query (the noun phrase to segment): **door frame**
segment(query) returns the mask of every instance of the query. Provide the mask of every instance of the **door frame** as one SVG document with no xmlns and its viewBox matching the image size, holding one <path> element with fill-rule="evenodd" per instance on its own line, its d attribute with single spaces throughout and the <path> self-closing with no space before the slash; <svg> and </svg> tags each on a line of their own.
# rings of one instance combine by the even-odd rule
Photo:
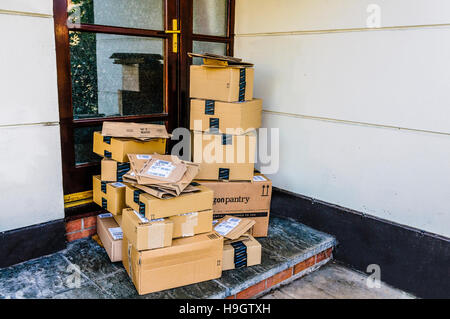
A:
<svg viewBox="0 0 450 319">
<path fill-rule="evenodd" d="M 189 70 L 192 60 L 186 53 L 192 52 L 193 41 L 219 42 L 226 44 L 227 55 L 233 56 L 234 38 L 234 32 L 235 0 L 226 0 L 228 5 L 227 20 L 227 32 L 226 37 L 197 34 L 193 34 L 193 0 L 162 0 L 164 4 L 164 30 L 148 30 L 88 24 L 68 25 L 67 21 L 68 17 L 67 9 L 69 0 L 53 0 L 58 92 L 63 180 L 63 187 L 66 203 L 66 198 L 84 199 L 83 204 L 89 203 L 92 193 L 91 186 L 92 176 L 100 174 L 100 163 L 89 163 L 76 165 L 75 161 L 74 136 L 74 129 L 78 127 L 88 127 L 106 121 L 131 121 L 135 122 L 164 121 L 169 132 L 178 127 L 189 127 L 189 115 L 190 111 L 189 94 Z M 165 104 L 165 112 L 160 114 L 119 117 L 79 119 L 74 120 L 72 104 L 72 91 L 70 57 L 69 31 L 92 32 L 158 38 L 164 40 Z M 178 48 L 176 54 L 172 49 L 174 35 L 165 32 L 173 28 L 173 19 L 177 19 L 178 28 L 181 32 L 178 36 Z M 66 217 L 85 212 L 86 208 L 76 206 L 66 210 Z M 68 207 L 73 205 L 64 205 Z"/>
</svg>

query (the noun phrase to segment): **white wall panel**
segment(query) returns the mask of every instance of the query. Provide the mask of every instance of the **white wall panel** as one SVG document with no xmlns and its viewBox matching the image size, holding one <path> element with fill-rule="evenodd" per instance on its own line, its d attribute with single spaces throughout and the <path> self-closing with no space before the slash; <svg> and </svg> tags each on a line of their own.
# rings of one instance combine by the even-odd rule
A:
<svg viewBox="0 0 450 319">
<path fill-rule="evenodd" d="M 278 174 L 268 176 L 273 179 L 274 186 L 317 199 L 352 209 L 402 224 L 450 237 L 450 186 L 450 138 L 442 135 L 401 131 L 335 123 L 269 114 L 265 113 L 263 117 L 263 127 L 280 128 L 280 166 Z"/>
<path fill-rule="evenodd" d="M 446 0 L 277 0 L 236 0 L 236 34 L 283 32 L 314 30 L 322 30 L 367 28 L 367 20 L 371 13 L 366 12 L 369 4 L 377 4 L 381 9 L 381 26 L 385 27 L 436 24 L 450 24 L 450 1 Z"/>
<path fill-rule="evenodd" d="M 0 175 L 0 231 L 4 231 L 64 218 L 64 209 L 62 185 L 62 170 L 59 131 L 59 126 L 38 126 L 24 126 L 0 128 L 0 152 L 1 156 Z"/>
<path fill-rule="evenodd" d="M 53 15 L 53 0 L 0 0 L 0 10 L 21 11 L 21 12 L 34 13 L 50 15 Z"/>
<path fill-rule="evenodd" d="M 450 41 L 442 41 L 450 38 L 450 27 L 441 29 L 338 33 L 304 35 L 241 37 L 236 39 L 236 56 L 242 57 L 256 64 L 255 84 L 255 96 L 264 98 L 264 109 L 275 111 L 395 126 L 450 133 L 449 103 L 450 99 Z"/>
<path fill-rule="evenodd" d="M 59 121 L 57 87 L 55 44 L 53 19 L 49 18 L 7 15 L 0 15 L 0 40 L 2 47 L 0 54 L 0 125 L 48 122 Z"/>
</svg>

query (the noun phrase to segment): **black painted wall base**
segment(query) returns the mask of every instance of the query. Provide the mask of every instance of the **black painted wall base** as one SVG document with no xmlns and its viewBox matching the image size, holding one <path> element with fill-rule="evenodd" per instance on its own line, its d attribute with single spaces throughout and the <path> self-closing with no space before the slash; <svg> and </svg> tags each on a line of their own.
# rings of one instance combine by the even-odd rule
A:
<svg viewBox="0 0 450 319">
<path fill-rule="evenodd" d="M 423 298 L 450 298 L 450 239 L 384 220 L 355 211 L 288 192 L 273 187 L 271 214 L 278 216 L 291 218 L 311 227 L 337 237 L 338 245 L 334 255 L 337 260 L 365 273 L 369 265 L 376 264 L 380 266 L 381 272 L 381 280 L 393 286 Z"/>
<path fill-rule="evenodd" d="M 0 233 L 0 268 L 6 267 L 28 260 L 53 253 L 62 250 L 66 248 L 65 233 L 65 224 L 63 219 L 53 221 Z"/>
</svg>

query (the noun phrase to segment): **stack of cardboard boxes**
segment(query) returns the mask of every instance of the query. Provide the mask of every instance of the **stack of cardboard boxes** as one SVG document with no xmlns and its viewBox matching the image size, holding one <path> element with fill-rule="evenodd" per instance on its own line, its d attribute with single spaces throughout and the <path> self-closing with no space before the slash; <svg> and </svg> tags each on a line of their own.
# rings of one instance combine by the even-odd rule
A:
<svg viewBox="0 0 450 319">
<path fill-rule="evenodd" d="M 254 237 L 267 236 L 271 189 L 271 182 L 261 174 L 254 175 L 254 160 L 256 149 L 256 130 L 261 124 L 261 100 L 252 99 L 253 81 L 253 69 L 250 64 L 237 63 L 236 59 L 225 58 L 226 65 L 218 65 L 224 61 L 207 57 L 203 66 L 191 66 L 191 92 L 192 100 L 191 117 L 194 155 L 193 162 L 182 161 L 178 157 L 164 154 L 168 135 L 163 126 L 131 123 L 104 123 L 103 131 L 94 133 L 94 152 L 103 156 L 101 175 L 93 177 L 94 201 L 109 212 L 98 216 L 98 234 L 111 260 L 122 262 L 140 295 L 222 277 L 222 271 L 259 264 L 261 260 L 261 246 Z M 209 151 L 215 161 L 203 156 Z M 227 160 L 220 161 L 220 155 L 224 155 Z"/>
<path fill-rule="evenodd" d="M 200 164 L 200 172 L 197 177 L 198 182 L 214 190 L 214 219 L 219 219 L 227 215 L 240 218 L 251 218 L 256 222 L 252 229 L 252 234 L 241 238 L 228 238 L 227 234 L 221 233 L 226 239 L 224 251 L 235 251 L 235 245 L 242 245 L 246 247 L 258 247 L 259 243 L 251 236 L 260 237 L 267 237 L 272 186 L 271 181 L 266 177 L 260 174 L 254 174 L 254 168 L 257 138 L 256 129 L 261 126 L 262 108 L 262 100 L 253 98 L 254 69 L 252 64 L 244 62 L 240 59 L 206 54 L 189 54 L 203 59 L 203 65 L 192 65 L 190 72 L 190 95 L 191 99 L 190 126 L 193 138 L 192 143 L 192 154 L 193 162 Z M 224 270 L 235 268 L 236 260 L 234 264 L 226 261 L 224 256 Z M 251 265 L 241 262 L 239 266 Z M 253 252 L 259 249 L 247 250 Z M 248 259 L 253 259 L 249 254 Z"/>
</svg>

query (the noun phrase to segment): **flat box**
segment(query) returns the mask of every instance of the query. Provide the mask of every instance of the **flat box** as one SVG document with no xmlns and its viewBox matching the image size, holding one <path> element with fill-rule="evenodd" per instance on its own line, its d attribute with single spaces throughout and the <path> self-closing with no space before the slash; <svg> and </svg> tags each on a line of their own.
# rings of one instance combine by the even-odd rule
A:
<svg viewBox="0 0 450 319">
<path fill-rule="evenodd" d="M 194 131 L 192 134 L 192 144 L 193 162 L 200 164 L 200 169 L 196 179 L 201 180 L 245 180 L 249 181 L 253 179 L 254 166 L 256 151 L 256 131 L 250 131 L 241 135 L 212 134 Z"/>
<path fill-rule="evenodd" d="M 180 196 L 169 198 L 160 199 L 151 195 L 138 190 L 131 186 L 127 186 L 125 198 L 126 205 L 132 208 L 150 220 L 174 216 L 183 214 L 208 210 L 212 210 L 213 200 L 214 195 L 212 190 L 204 186 L 199 186 L 200 191 L 192 193 L 181 194 Z"/>
<path fill-rule="evenodd" d="M 122 138 L 106 137 L 102 136 L 101 132 L 94 132 L 93 143 L 93 152 L 103 157 L 115 160 L 115 161 L 124 163 L 129 161 L 127 154 L 151 154 L 156 153 L 161 154 L 165 154 L 166 148 L 166 138 L 161 138 L 153 139 L 149 141 L 141 141 L 129 138 Z"/>
<path fill-rule="evenodd" d="M 129 243 L 131 243 L 138 251 L 147 250 L 171 246 L 173 235 L 173 222 L 169 220 L 163 220 L 149 221 L 143 218 L 131 208 L 123 209 L 122 220 L 122 229 L 124 234 L 127 238 Z"/>
<path fill-rule="evenodd" d="M 122 210 L 126 207 L 125 202 L 125 190 L 126 184 L 118 182 L 112 183 L 101 182 L 100 174 L 95 176 L 93 176 L 93 201 L 101 207 L 114 215 L 118 215 L 122 214 Z"/>
<path fill-rule="evenodd" d="M 249 101 L 253 99 L 254 73 L 254 68 L 241 66 L 216 67 L 200 65 L 192 65 L 190 69 L 190 97 L 200 99 L 225 101 L 226 102 L 236 102 Z"/>
<path fill-rule="evenodd" d="M 112 235 L 109 231 L 110 228 L 115 229 L 120 227 L 113 217 L 103 217 L 109 214 L 101 214 L 97 216 L 97 233 L 109 257 L 112 262 L 117 262 L 122 260 L 122 239 L 114 239 Z"/>
<path fill-rule="evenodd" d="M 227 129 L 240 129 L 244 132 L 249 130 L 253 130 L 261 127 L 262 105 L 262 99 L 254 99 L 250 101 L 240 102 L 224 102 L 211 100 L 207 100 L 191 99 L 190 122 L 190 129 L 196 131 L 201 131 L 218 130 L 222 133 L 227 133 L 228 135 Z"/>
<path fill-rule="evenodd" d="M 101 162 L 101 180 L 107 182 L 123 182 L 123 175 L 125 175 L 130 169 L 130 163 L 127 162 L 123 163 L 118 162 L 113 160 L 103 158 Z"/>
<path fill-rule="evenodd" d="M 268 229 L 272 190 L 272 182 L 264 175 L 256 173 L 252 182 L 234 182 L 212 181 L 195 181 L 206 186 L 214 191 L 214 201 L 213 205 L 214 219 L 220 219 L 227 215 L 242 218 L 251 218 L 257 222 L 253 227 L 253 237 L 266 237 L 268 233 Z"/>
<path fill-rule="evenodd" d="M 249 235 L 245 235 L 234 241 L 228 241 L 224 243 L 223 254 L 223 266 L 222 270 L 228 270 L 252 266 L 256 265 L 261 264 L 261 254 L 262 246 L 253 236 Z"/>
<path fill-rule="evenodd" d="M 173 240 L 172 246 L 158 249 L 143 251 L 139 252 L 130 244 L 125 236 L 122 244 L 123 264 L 138 292 L 141 295 L 210 280 L 220 278 L 222 273 L 223 243 L 223 238 L 215 233 L 211 232 L 190 237 Z"/>
</svg>

